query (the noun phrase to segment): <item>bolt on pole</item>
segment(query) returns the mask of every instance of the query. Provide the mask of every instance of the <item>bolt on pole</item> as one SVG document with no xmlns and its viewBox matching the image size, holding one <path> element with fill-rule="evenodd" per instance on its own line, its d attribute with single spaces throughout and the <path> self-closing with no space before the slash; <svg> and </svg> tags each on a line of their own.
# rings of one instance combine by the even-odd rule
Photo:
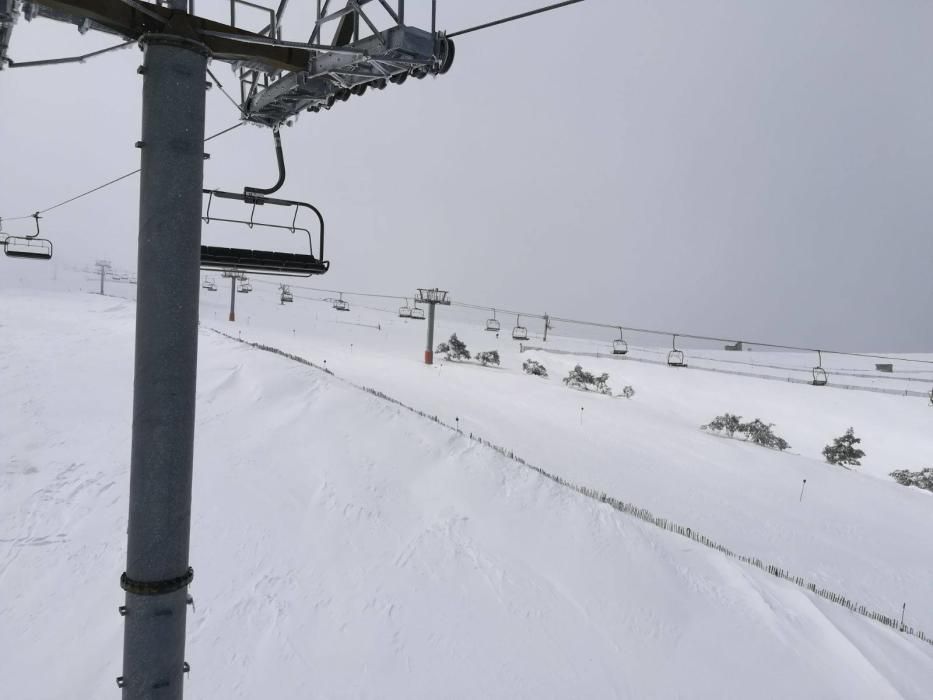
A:
<svg viewBox="0 0 933 700">
<path fill-rule="evenodd" d="M 144 49 L 138 273 L 133 420 L 127 562 L 120 586 L 125 590 L 123 674 L 118 680 L 124 699 L 181 700 L 183 693 L 187 586 L 194 575 L 189 567 L 189 548 L 197 360 L 200 248 L 207 47 L 195 41 L 168 34 L 147 34 L 143 39 Z"/>
</svg>

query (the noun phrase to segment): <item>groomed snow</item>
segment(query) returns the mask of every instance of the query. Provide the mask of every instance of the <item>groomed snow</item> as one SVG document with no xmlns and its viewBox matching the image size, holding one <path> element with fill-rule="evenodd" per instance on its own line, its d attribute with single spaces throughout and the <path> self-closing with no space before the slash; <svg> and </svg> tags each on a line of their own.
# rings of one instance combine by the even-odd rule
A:
<svg viewBox="0 0 933 700">
<path fill-rule="evenodd" d="M 907 600 L 909 623 L 933 632 L 928 602 L 933 563 L 931 494 L 898 486 L 883 476 L 893 468 L 930 465 L 929 411 L 921 400 L 830 390 L 597 359 L 580 362 L 637 388 L 632 401 L 580 394 L 559 384 L 575 358 L 539 353 L 553 374 L 549 382 L 521 375 L 519 354 L 502 338 L 503 370 L 455 364 L 420 365 L 424 326 L 354 309 L 345 322 L 380 323 L 383 330 L 335 323 L 329 308 L 299 301 L 283 308 L 257 286 L 257 294 L 238 298 L 243 323 L 223 322 L 225 294 L 203 295 L 192 555 L 195 609 L 189 612 L 189 695 L 198 698 L 319 697 L 925 698 L 933 684 L 933 648 L 682 538 L 659 530 L 568 490 L 453 432 L 339 380 L 343 377 L 366 384 L 508 447 L 550 471 L 632 501 L 701 531 L 742 553 L 755 554 L 894 616 Z M 111 697 L 120 671 L 121 635 L 119 572 L 123 571 L 128 481 L 134 303 L 85 293 L 1 290 L 0 295 L 0 377 L 0 630 L 3 694 L 15 698 Z M 796 454 L 781 454 L 707 435 L 697 427 L 725 409 L 774 421 Z M 859 473 L 822 464 L 819 448 L 852 423 L 870 455 Z M 336 377 L 223 338 L 211 326 L 307 356 L 335 371 Z M 494 348 L 480 332 L 441 319 L 438 339 L 457 329 L 474 350 Z M 809 480 L 803 503 L 797 502 L 801 478 Z"/>
</svg>

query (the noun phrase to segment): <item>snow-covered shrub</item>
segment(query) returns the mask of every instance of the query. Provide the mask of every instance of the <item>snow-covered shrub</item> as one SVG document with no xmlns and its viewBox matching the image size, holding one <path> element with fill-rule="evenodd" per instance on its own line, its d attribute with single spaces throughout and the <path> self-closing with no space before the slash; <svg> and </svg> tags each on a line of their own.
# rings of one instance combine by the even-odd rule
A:
<svg viewBox="0 0 933 700">
<path fill-rule="evenodd" d="M 542 364 L 532 359 L 524 360 L 522 367 L 524 372 L 530 375 L 545 377 L 547 377 L 548 373 L 546 367 Z"/>
<path fill-rule="evenodd" d="M 562 381 L 570 387 L 587 391 L 593 390 L 603 394 L 611 394 L 611 390 L 607 383 L 610 376 L 606 373 L 597 376 L 583 370 L 582 366 L 578 364 L 568 374 Z"/>
<path fill-rule="evenodd" d="M 788 449 L 789 445 L 784 439 L 774 434 L 772 430 L 774 424 L 766 424 L 757 418 L 749 423 L 741 424 L 737 427 L 737 432 L 745 435 L 745 439 L 751 441 L 756 444 L 781 451 Z"/>
<path fill-rule="evenodd" d="M 500 365 L 500 358 L 497 350 L 490 351 L 478 352 L 475 357 L 483 366 L 490 365 L 488 364 Z"/>
<path fill-rule="evenodd" d="M 838 465 L 848 468 L 851 466 L 860 466 L 860 459 L 865 456 L 865 452 L 856 446 L 862 440 L 854 436 L 854 430 L 851 426 L 842 437 L 834 438 L 832 445 L 826 445 L 823 450 L 823 454 L 827 462 L 831 464 Z"/>
<path fill-rule="evenodd" d="M 732 437 L 737 433 L 743 436 L 744 440 L 766 447 L 783 451 L 790 447 L 786 440 L 774 434 L 772 429 L 774 424 L 764 422 L 757 418 L 747 423 L 741 423 L 741 416 L 726 413 L 714 418 L 709 424 L 701 426 L 701 429 L 723 434 Z"/>
<path fill-rule="evenodd" d="M 899 483 L 906 486 L 913 486 L 933 492 L 933 468 L 925 468 L 919 471 L 913 472 L 906 470 L 897 470 L 890 473 L 890 476 Z"/>
<path fill-rule="evenodd" d="M 634 388 L 630 385 L 626 385 L 622 390 L 622 394 L 626 399 L 630 399 L 634 396 L 635 392 Z"/>
<path fill-rule="evenodd" d="M 716 417 L 708 424 L 700 427 L 701 429 L 719 433 L 724 433 L 732 438 L 738 429 L 741 423 L 741 417 L 730 413 L 726 413 Z"/>
<path fill-rule="evenodd" d="M 471 354 L 467 348 L 466 344 L 457 337 L 455 332 L 446 343 L 440 343 L 437 347 L 436 352 L 441 353 L 446 353 L 447 360 L 471 359 Z"/>
<path fill-rule="evenodd" d="M 442 342 L 436 346 L 435 352 L 439 354 L 442 353 L 448 353 L 450 349 L 448 343 Z"/>
</svg>

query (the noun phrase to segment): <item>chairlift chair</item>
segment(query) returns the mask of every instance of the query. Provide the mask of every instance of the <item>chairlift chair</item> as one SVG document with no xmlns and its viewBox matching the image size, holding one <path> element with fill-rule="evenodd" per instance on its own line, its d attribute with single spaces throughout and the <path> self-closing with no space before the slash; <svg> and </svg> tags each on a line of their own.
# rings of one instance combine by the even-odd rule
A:
<svg viewBox="0 0 933 700">
<path fill-rule="evenodd" d="M 201 219 L 207 224 L 217 221 L 244 225 L 251 229 L 255 227 L 301 235 L 307 239 L 307 253 L 296 253 L 201 245 L 201 270 L 226 270 L 233 269 L 252 274 L 308 277 L 317 274 L 324 274 L 329 268 L 329 261 L 323 260 L 324 226 L 323 216 L 315 206 L 304 202 L 274 198 L 248 192 L 242 194 L 204 189 L 203 193 L 208 196 L 207 212 Z M 241 201 L 252 206 L 249 220 L 211 217 L 211 205 L 215 197 Z M 267 205 L 277 207 L 295 207 L 291 225 L 266 223 L 255 220 L 255 207 Z M 318 253 L 315 257 L 310 229 L 296 225 L 298 214 L 304 208 L 316 214 L 318 222 Z"/>
<path fill-rule="evenodd" d="M 686 367 L 684 352 L 676 348 L 676 335 L 674 335 L 672 341 L 672 350 L 668 353 L 667 362 L 668 365 L 674 367 Z"/>
<path fill-rule="evenodd" d="M 5 255 L 11 257 L 38 260 L 48 260 L 52 258 L 53 252 L 53 245 L 49 239 L 39 238 L 40 230 L 39 219 L 41 218 L 37 212 L 31 216 L 35 219 L 36 233 L 31 236 L 20 236 L 4 233 L 0 234 L 0 244 L 3 248 Z"/>
<path fill-rule="evenodd" d="M 812 369 L 812 385 L 817 386 L 825 386 L 828 382 L 828 377 L 826 371 L 822 368 L 821 355 L 821 351 L 818 350 L 818 365 Z"/>
<path fill-rule="evenodd" d="M 627 343 L 622 336 L 622 329 L 620 326 L 620 338 L 613 341 L 612 351 L 614 355 L 625 355 L 628 351 L 628 347 Z"/>
<path fill-rule="evenodd" d="M 244 280 L 240 282 L 238 289 L 238 293 L 250 293 L 252 290 L 252 285 L 248 280 Z"/>
<path fill-rule="evenodd" d="M 500 322 L 496 318 L 496 314 L 495 309 L 492 310 L 494 316 L 486 321 L 485 330 L 490 332 L 494 332 L 499 333 L 501 326 Z"/>
<path fill-rule="evenodd" d="M 333 301 L 333 308 L 337 311 L 345 312 L 350 310 L 350 306 L 348 302 L 342 299 L 342 292 L 339 299 Z"/>
<path fill-rule="evenodd" d="M 417 306 L 416 302 L 411 309 L 411 315 L 410 317 L 414 320 L 425 320 L 425 313 L 423 308 Z"/>
<path fill-rule="evenodd" d="M 293 303 L 293 295 L 290 289 L 287 285 L 282 285 L 280 288 L 281 293 L 280 296 L 280 301 L 282 304 L 287 303 Z"/>
<path fill-rule="evenodd" d="M 516 324 L 512 331 L 512 339 L 517 340 L 523 341 L 528 339 L 528 332 L 526 327 L 520 325 L 520 315 L 517 315 Z"/>
<path fill-rule="evenodd" d="M 5 255 L 11 257 L 38 260 L 48 260 L 52 258 L 53 252 L 53 244 L 47 239 L 10 235 L 2 243 Z"/>
<path fill-rule="evenodd" d="M 411 318 L 411 309 L 407 303 L 407 299 L 403 299 L 404 305 L 399 308 L 398 312 L 398 316 L 402 318 Z"/>
</svg>

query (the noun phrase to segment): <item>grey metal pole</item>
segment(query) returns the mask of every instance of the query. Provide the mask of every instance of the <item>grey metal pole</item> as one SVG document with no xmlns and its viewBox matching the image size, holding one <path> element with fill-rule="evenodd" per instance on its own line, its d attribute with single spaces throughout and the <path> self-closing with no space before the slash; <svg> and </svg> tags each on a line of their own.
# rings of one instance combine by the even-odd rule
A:
<svg viewBox="0 0 933 700">
<path fill-rule="evenodd" d="M 100 295 L 104 295 L 104 288 L 105 268 L 102 266 L 100 266 Z"/>
<path fill-rule="evenodd" d="M 187 586 L 194 573 L 188 568 L 198 331 L 199 273 L 207 48 L 200 43 L 172 35 L 152 34 L 144 36 L 141 166 L 135 367 L 127 563 L 120 585 L 126 591 L 123 672 L 119 681 L 124 699 L 181 700 L 183 692 Z"/>
<path fill-rule="evenodd" d="M 232 274 L 231 279 L 231 292 L 230 303 L 229 322 L 235 322 L 235 304 L 236 282 L 236 276 Z"/>
<path fill-rule="evenodd" d="M 547 314 L 547 312 L 544 317 L 544 328 L 543 341 L 546 342 L 547 340 L 547 335 L 549 327 L 549 318 Z"/>
<path fill-rule="evenodd" d="M 802 484 L 802 486 L 799 498 L 799 502 L 802 502 L 802 496 L 804 495 L 804 491 L 806 483 L 806 479 L 803 479 Z"/>
<path fill-rule="evenodd" d="M 434 334 L 435 312 L 435 303 L 428 303 L 427 343 L 425 353 L 425 364 L 429 365 L 433 364 L 433 346 Z"/>
</svg>

